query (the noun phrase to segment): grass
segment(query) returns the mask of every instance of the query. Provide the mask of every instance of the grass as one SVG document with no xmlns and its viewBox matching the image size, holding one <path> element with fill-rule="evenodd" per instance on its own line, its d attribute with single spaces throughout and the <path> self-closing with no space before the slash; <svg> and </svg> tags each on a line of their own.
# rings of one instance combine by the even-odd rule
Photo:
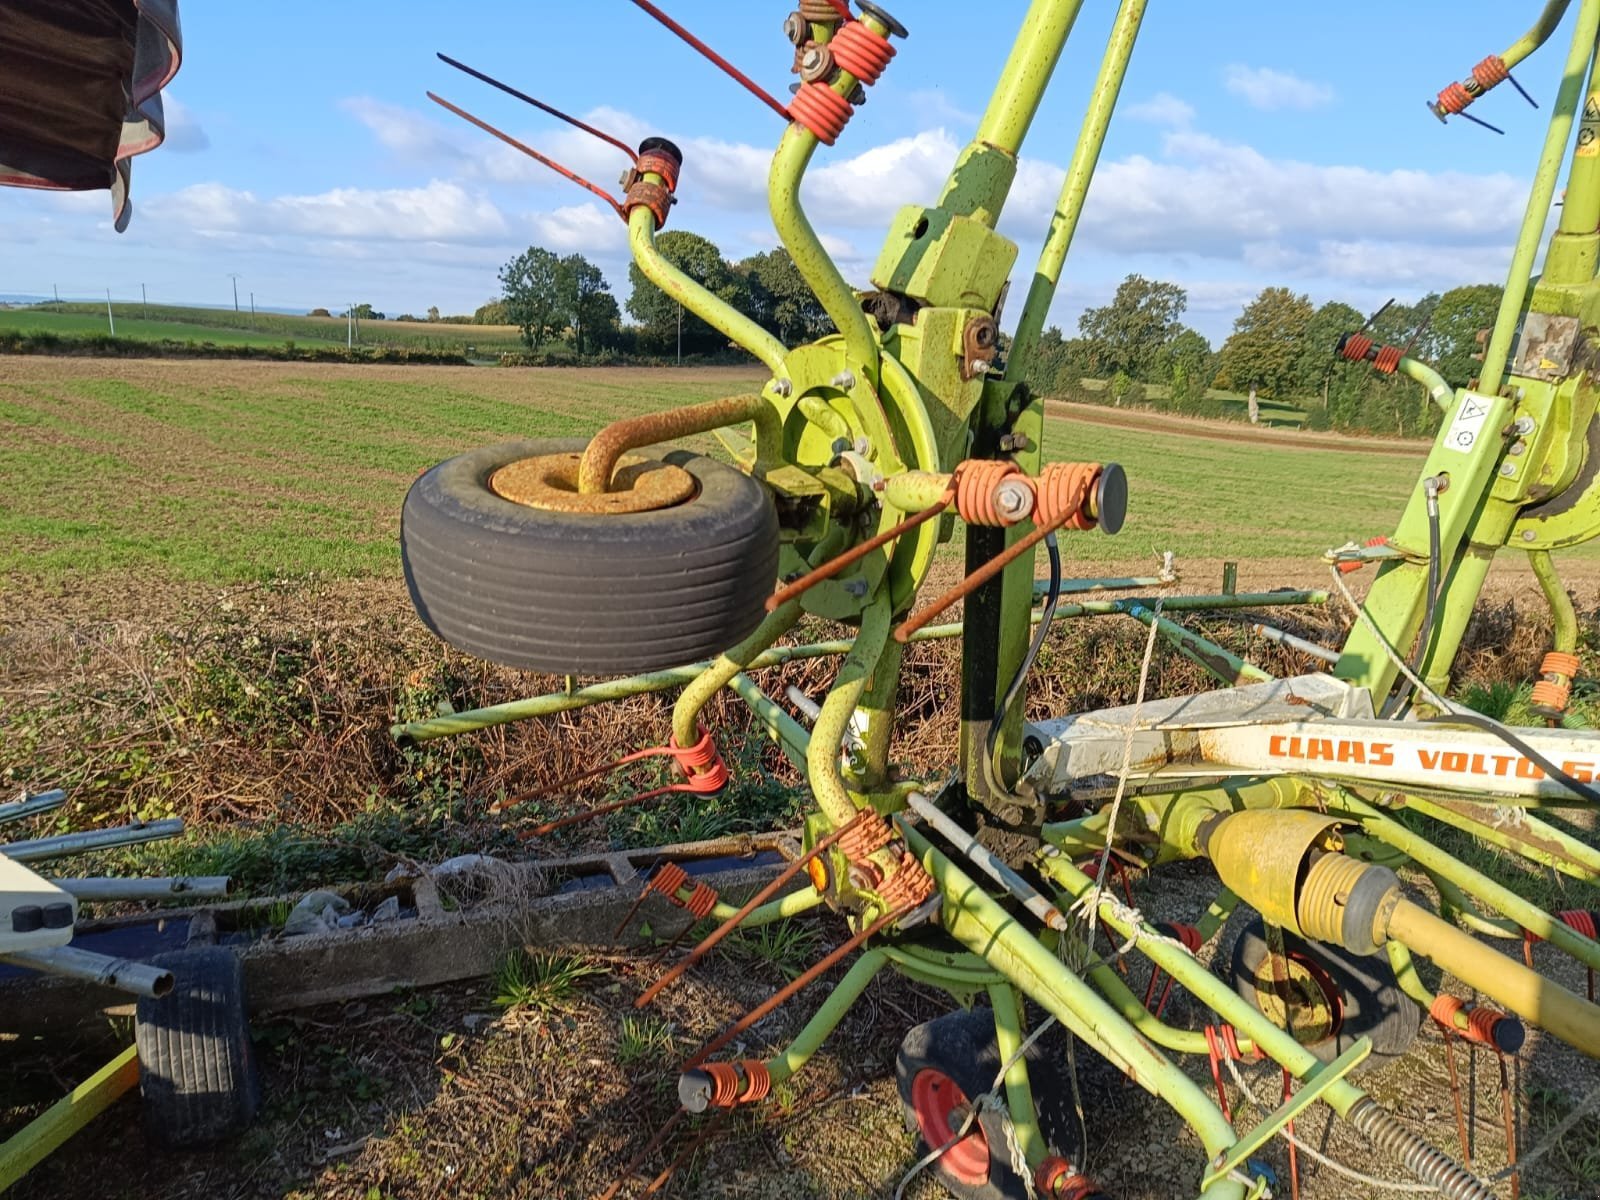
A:
<svg viewBox="0 0 1600 1200">
<path fill-rule="evenodd" d="M 260 312 L 254 315 L 229 309 L 113 303 L 117 336 L 130 339 L 210 342 L 220 345 L 281 345 L 286 341 L 311 344 L 346 345 L 348 324 L 342 316 L 324 318 Z M 362 344 L 433 350 L 464 350 L 469 347 L 486 357 L 524 349 L 515 326 L 481 326 L 423 322 L 361 321 L 358 340 Z M 67 337 L 110 333 L 105 306 L 91 303 L 67 303 L 32 308 L 0 309 L 0 331 L 43 332 Z"/>
<path fill-rule="evenodd" d="M 500 963 L 493 980 L 495 992 L 493 1003 L 501 1008 L 535 1014 L 546 1014 L 560 1009 L 575 997 L 580 980 L 605 973 L 605 968 L 576 955 L 553 953 L 531 953 L 519 950 L 511 953 Z"/>
<path fill-rule="evenodd" d="M 728 952 L 741 959 L 767 964 L 775 968 L 788 980 L 795 979 L 817 960 L 824 945 L 815 928 L 792 920 L 783 920 L 749 929 L 737 929 L 724 943 Z"/>
<path fill-rule="evenodd" d="M 621 1018 L 614 1056 L 618 1064 L 624 1067 L 639 1065 L 658 1065 L 664 1063 L 674 1055 L 675 1043 L 668 1021 L 653 1014 L 639 1015 L 627 1014 Z"/>
<path fill-rule="evenodd" d="M 1268 426 L 1297 428 L 1303 426 L 1307 415 L 1304 409 L 1283 400 L 1269 399 L 1257 396 L 1258 422 Z M 1220 401 L 1226 411 L 1233 415 L 1244 416 L 1248 414 L 1249 400 L 1246 394 L 1212 387 L 1205 390 L 1204 399 Z M 1145 383 L 1139 385 L 1144 401 L 1167 401 L 1172 393 L 1169 385 Z M 1084 391 L 1098 393 L 1106 391 L 1111 383 L 1106 379 L 1081 378 L 1077 383 Z"/>
</svg>

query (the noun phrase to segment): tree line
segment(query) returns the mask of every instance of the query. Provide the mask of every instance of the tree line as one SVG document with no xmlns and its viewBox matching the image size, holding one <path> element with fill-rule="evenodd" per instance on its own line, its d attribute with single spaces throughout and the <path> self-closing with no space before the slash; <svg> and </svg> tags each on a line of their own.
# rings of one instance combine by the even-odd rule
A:
<svg viewBox="0 0 1600 1200">
<path fill-rule="evenodd" d="M 1219 390 L 1286 402 L 1307 411 L 1307 426 L 1408 436 L 1435 432 L 1441 415 L 1417 383 L 1339 358 L 1333 351 L 1342 334 L 1362 329 L 1377 342 L 1397 345 L 1436 368 L 1452 386 L 1469 386 L 1481 356 L 1480 332 L 1493 324 L 1503 290 L 1499 285 L 1477 284 L 1429 294 L 1410 304 L 1392 302 L 1370 318 L 1349 304 L 1333 300 L 1316 307 L 1308 296 L 1284 287 L 1266 287 L 1244 307 L 1223 345 L 1214 352 L 1204 336 L 1182 323 L 1188 293 L 1177 284 L 1128 275 L 1108 304 L 1086 310 L 1079 318 L 1077 337 L 1068 338 L 1054 325 L 1045 331 L 1028 382 L 1036 391 L 1065 398 L 1122 404 L 1154 404 L 1192 415 L 1221 415 L 1232 406 Z M 1107 382 L 1091 389 L 1084 381 Z"/>
<path fill-rule="evenodd" d="M 535 245 L 509 261 L 499 272 L 502 297 L 478 310 L 480 315 L 518 326 L 526 346 L 536 353 L 557 342 L 581 357 L 603 353 L 667 356 L 719 356 L 729 352 L 727 339 L 651 282 L 635 263 L 629 266 L 630 293 L 624 306 L 632 322 L 624 325 L 619 305 L 601 271 L 579 253 L 563 257 Z M 663 232 L 655 241 L 661 255 L 689 277 L 790 345 L 802 344 L 832 332 L 832 324 L 803 279 L 788 252 L 780 247 L 730 263 L 712 241 L 690 231 Z"/>
</svg>

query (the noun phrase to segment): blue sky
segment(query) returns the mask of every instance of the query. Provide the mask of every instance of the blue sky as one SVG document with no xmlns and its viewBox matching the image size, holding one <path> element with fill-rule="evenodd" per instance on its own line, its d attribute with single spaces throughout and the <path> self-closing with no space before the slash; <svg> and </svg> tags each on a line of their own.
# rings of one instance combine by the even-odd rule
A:
<svg viewBox="0 0 1600 1200">
<path fill-rule="evenodd" d="M 764 168 L 782 123 L 625 0 L 564 4 L 482 0 L 467 7 L 416 2 L 249 5 L 212 2 L 184 6 L 185 63 L 169 92 L 169 144 L 134 163 L 132 228 L 115 235 L 105 193 L 71 196 L 0 190 L 0 293 L 137 298 L 143 282 L 154 300 L 227 304 L 234 271 L 259 305 L 301 309 L 364 300 L 387 312 L 468 311 L 496 293 L 495 268 L 530 243 L 589 254 L 626 297 L 623 225 L 588 195 L 428 103 L 430 88 L 610 185 L 621 157 L 434 60 L 440 49 L 635 141 L 648 133 L 673 137 L 688 153 L 673 226 L 705 233 L 733 259 L 776 244 L 765 209 Z M 1153 0 L 1053 316 L 1070 331 L 1084 305 L 1102 303 L 1129 271 L 1176 281 L 1190 289 L 1189 322 L 1219 342 L 1245 300 L 1270 283 L 1370 309 L 1387 298 L 1502 277 L 1546 118 L 1504 86 L 1472 110 L 1508 130 L 1503 139 L 1462 121 L 1440 127 L 1423 102 L 1531 23 L 1539 3 L 1189 3 Z M 806 189 L 808 210 L 852 281 L 864 285 L 888 216 L 902 202 L 932 202 L 952 158 L 971 135 L 1026 4 L 896 0 L 911 36 L 835 148 L 821 150 Z M 1018 272 L 1026 276 L 1053 203 L 1116 5 L 1088 0 L 1031 137 L 1002 229 L 1022 245 Z M 777 94 L 787 88 L 790 50 L 780 31 L 787 5 L 670 0 L 663 6 Z M 1571 17 L 1553 40 L 1516 74 L 1547 108 L 1556 88 Z"/>
</svg>

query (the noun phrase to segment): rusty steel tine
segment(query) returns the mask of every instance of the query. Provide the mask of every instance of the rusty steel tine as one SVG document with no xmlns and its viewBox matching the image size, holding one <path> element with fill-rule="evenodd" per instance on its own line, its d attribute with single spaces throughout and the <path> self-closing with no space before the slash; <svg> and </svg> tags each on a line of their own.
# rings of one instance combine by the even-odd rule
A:
<svg viewBox="0 0 1600 1200">
<path fill-rule="evenodd" d="M 940 501 L 828 561 L 781 588 L 766 600 L 766 610 L 771 613 L 783 604 L 838 573 L 848 566 L 943 512 L 955 498 L 954 490 L 946 492 Z"/>
<path fill-rule="evenodd" d="M 501 81 L 440 52 L 436 52 L 436 56 L 445 63 L 605 142 L 615 147 L 628 156 L 630 163 L 637 163 L 637 151 L 619 139 Z"/>
<path fill-rule="evenodd" d="M 622 205 L 605 191 L 554 160 L 542 154 L 470 113 L 429 91 L 426 96 L 437 104 L 581 186 L 603 200 L 620 216 L 626 217 Z"/>
<path fill-rule="evenodd" d="M 1515 1168 L 1517 1163 L 1517 1137 L 1515 1116 L 1513 1106 L 1513 1094 L 1507 1068 L 1506 1055 L 1498 1053 L 1502 1113 L 1506 1146 L 1506 1159 L 1508 1167 Z M 1513 1171 L 1511 1175 L 1511 1200 L 1519 1200 L 1520 1192 L 1520 1172 Z"/>
<path fill-rule="evenodd" d="M 905 643 L 909 637 L 954 603 L 969 595 L 1002 571 L 1013 561 L 1034 548 L 1038 543 L 1065 524 L 1074 514 L 1069 511 L 1047 525 L 1036 527 L 1031 533 L 985 563 L 977 570 L 921 610 L 909 616 L 892 634 L 896 642 Z"/>
<path fill-rule="evenodd" d="M 1463 1157 L 1467 1165 L 1471 1166 L 1471 1149 L 1463 1106 L 1459 1077 L 1456 1066 L 1454 1045 L 1451 1031 L 1441 1023 L 1445 1048 L 1445 1054 L 1452 1095 L 1455 1119 Z"/>
<path fill-rule="evenodd" d="M 695 918 L 691 912 L 689 922 L 681 928 L 679 932 L 668 941 L 658 948 L 645 965 L 651 966 L 659 962 L 681 943 L 685 936 L 696 926 L 700 923 L 699 918 Z"/>
<path fill-rule="evenodd" d="M 616 929 L 613 934 L 613 940 L 617 939 L 639 911 L 652 888 L 647 881 L 641 890 L 640 894 Z"/>
<path fill-rule="evenodd" d="M 645 1189 L 646 1195 L 655 1193 L 665 1186 L 678 1169 L 687 1162 L 714 1133 L 719 1131 L 731 1110 L 721 1109 L 701 1127 L 695 1136 Z"/>
<path fill-rule="evenodd" d="M 681 1106 L 651 1137 L 644 1147 L 626 1164 L 613 1184 L 596 1200 L 613 1200 L 627 1179 L 642 1165 L 646 1158 L 664 1142 L 669 1134 L 688 1113 Z"/>
<path fill-rule="evenodd" d="M 652 1002 L 662 991 L 703 958 L 725 937 L 747 918 L 754 909 L 769 899 L 813 859 L 830 848 L 861 821 L 869 810 L 864 809 L 843 826 L 818 842 L 811 850 L 787 866 L 778 876 L 749 899 L 744 905 L 644 992 L 635 1002 L 634 1007 L 639 1010 Z"/>
<path fill-rule="evenodd" d="M 883 915 L 857 933 L 802 974 L 751 1010 L 710 1041 L 685 1062 L 683 1069 L 688 1070 L 698 1066 L 744 1031 L 780 1006 L 890 923 L 909 913 L 917 905 L 909 903 Z"/>
<path fill-rule="evenodd" d="M 631 0 L 635 5 L 650 15 L 764 103 L 786 121 L 792 120 L 788 109 L 737 68 L 649 0 Z"/>
<path fill-rule="evenodd" d="M 1504 130 L 1467 112 L 1463 111 L 1455 114 L 1474 123 L 1490 131 L 1503 136 Z"/>
</svg>

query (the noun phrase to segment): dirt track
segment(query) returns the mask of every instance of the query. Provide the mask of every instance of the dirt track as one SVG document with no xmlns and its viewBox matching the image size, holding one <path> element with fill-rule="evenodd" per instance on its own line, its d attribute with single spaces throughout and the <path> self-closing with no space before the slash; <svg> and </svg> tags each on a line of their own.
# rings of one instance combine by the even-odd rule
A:
<svg viewBox="0 0 1600 1200">
<path fill-rule="evenodd" d="M 1356 453 L 1396 455 L 1421 459 L 1429 444 L 1427 440 L 1362 437 L 1333 433 L 1315 433 L 1264 426 L 1253 426 L 1244 422 L 1169 415 L 1147 410 L 1123 409 L 1046 399 L 1047 413 L 1067 420 L 1111 427 L 1175 434 L 1193 438 L 1268 445 L 1281 449 L 1302 450 L 1332 450 Z"/>
</svg>

